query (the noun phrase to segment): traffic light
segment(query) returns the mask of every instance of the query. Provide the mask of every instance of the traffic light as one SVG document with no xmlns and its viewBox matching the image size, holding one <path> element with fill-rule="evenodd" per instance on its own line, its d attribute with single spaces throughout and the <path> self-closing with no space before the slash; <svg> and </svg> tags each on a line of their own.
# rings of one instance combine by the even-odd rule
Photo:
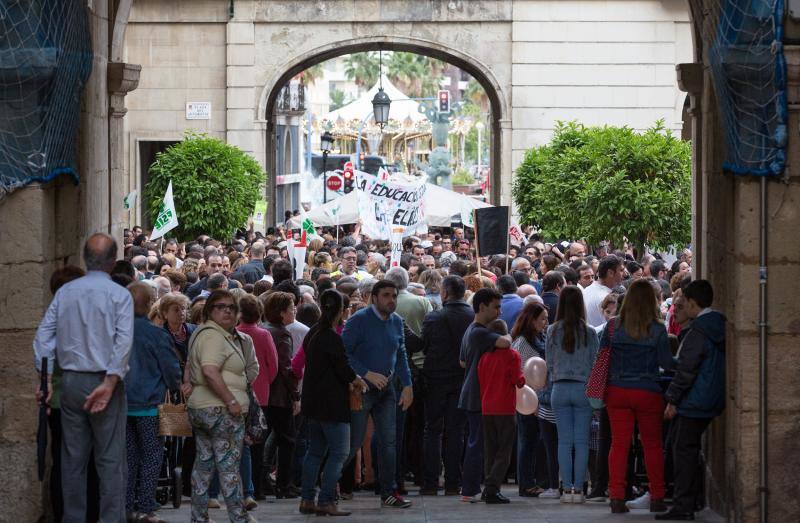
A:
<svg viewBox="0 0 800 523">
<path fill-rule="evenodd" d="M 448 90 L 438 90 L 438 112 L 443 113 L 450 113 L 450 108 L 449 99 L 450 93 Z"/>
<path fill-rule="evenodd" d="M 349 193 L 353 190 L 355 181 L 354 176 L 354 168 L 352 162 L 346 162 L 343 170 L 344 186 L 343 190 L 345 194 Z"/>
</svg>

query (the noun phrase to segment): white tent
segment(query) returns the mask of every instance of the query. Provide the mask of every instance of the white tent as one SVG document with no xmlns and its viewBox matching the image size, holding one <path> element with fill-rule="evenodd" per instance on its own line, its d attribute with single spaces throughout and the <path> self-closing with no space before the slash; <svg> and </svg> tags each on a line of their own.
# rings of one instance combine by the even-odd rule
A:
<svg viewBox="0 0 800 523">
<path fill-rule="evenodd" d="M 438 226 L 449 227 L 454 219 L 460 222 L 460 214 L 476 208 L 491 207 L 492 205 L 471 197 L 432 184 L 428 183 L 424 198 L 425 204 L 425 215 L 428 226 Z M 356 223 L 359 218 L 357 197 L 357 191 L 354 191 L 313 209 L 306 213 L 315 226 L 330 226 Z M 293 223 L 292 227 L 299 227 L 299 217 L 295 217 L 297 224 Z"/>
<path fill-rule="evenodd" d="M 414 122 L 425 120 L 426 116 L 418 111 L 419 102 L 411 100 L 395 86 L 384 76 L 382 81 L 384 90 L 391 100 L 389 116 L 391 120 L 404 122 L 408 117 Z M 345 121 L 357 120 L 361 121 L 373 111 L 372 100 L 380 87 L 380 83 L 376 83 L 373 87 L 352 102 L 321 117 L 323 120 L 334 121 L 341 118 Z"/>
</svg>

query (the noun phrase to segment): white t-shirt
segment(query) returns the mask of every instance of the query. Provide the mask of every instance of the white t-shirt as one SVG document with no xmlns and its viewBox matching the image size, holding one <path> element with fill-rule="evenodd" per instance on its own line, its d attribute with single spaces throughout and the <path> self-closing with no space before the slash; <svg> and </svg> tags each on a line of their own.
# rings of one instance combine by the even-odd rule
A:
<svg viewBox="0 0 800 523">
<path fill-rule="evenodd" d="M 586 312 L 587 323 L 593 327 L 598 327 L 606 322 L 601 309 L 601 304 L 605 297 L 613 291 L 598 281 L 594 281 L 591 285 L 583 289 L 583 294 Z"/>
</svg>

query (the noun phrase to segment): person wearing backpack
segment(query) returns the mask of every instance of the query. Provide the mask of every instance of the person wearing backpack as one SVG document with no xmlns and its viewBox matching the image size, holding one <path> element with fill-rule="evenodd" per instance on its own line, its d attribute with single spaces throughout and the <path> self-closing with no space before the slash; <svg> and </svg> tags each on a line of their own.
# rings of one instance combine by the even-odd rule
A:
<svg viewBox="0 0 800 523">
<path fill-rule="evenodd" d="M 675 375 L 665 395 L 667 403 L 665 417 L 673 420 L 671 425 L 674 467 L 674 484 L 673 506 L 668 512 L 656 516 L 656 520 L 694 520 L 694 511 L 696 507 L 696 494 L 701 486 L 696 484 L 698 476 L 697 471 L 700 461 L 701 437 L 713 418 L 721 414 L 725 406 L 725 335 L 726 319 L 723 314 L 710 308 L 713 302 L 713 288 L 707 280 L 694 280 L 683 289 L 684 309 L 691 321 L 680 345 Z"/>
</svg>

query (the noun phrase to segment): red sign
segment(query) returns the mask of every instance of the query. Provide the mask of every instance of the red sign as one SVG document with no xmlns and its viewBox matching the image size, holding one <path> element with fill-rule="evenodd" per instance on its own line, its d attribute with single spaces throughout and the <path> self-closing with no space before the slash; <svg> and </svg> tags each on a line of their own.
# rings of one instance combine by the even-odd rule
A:
<svg viewBox="0 0 800 523">
<path fill-rule="evenodd" d="M 350 172 L 352 173 L 354 170 L 354 165 L 352 161 L 348 161 L 344 164 L 343 168 L 343 171 Z"/>
<path fill-rule="evenodd" d="M 327 188 L 332 191 L 339 191 L 342 187 L 342 178 L 337 175 L 332 175 L 327 178 Z"/>
</svg>

